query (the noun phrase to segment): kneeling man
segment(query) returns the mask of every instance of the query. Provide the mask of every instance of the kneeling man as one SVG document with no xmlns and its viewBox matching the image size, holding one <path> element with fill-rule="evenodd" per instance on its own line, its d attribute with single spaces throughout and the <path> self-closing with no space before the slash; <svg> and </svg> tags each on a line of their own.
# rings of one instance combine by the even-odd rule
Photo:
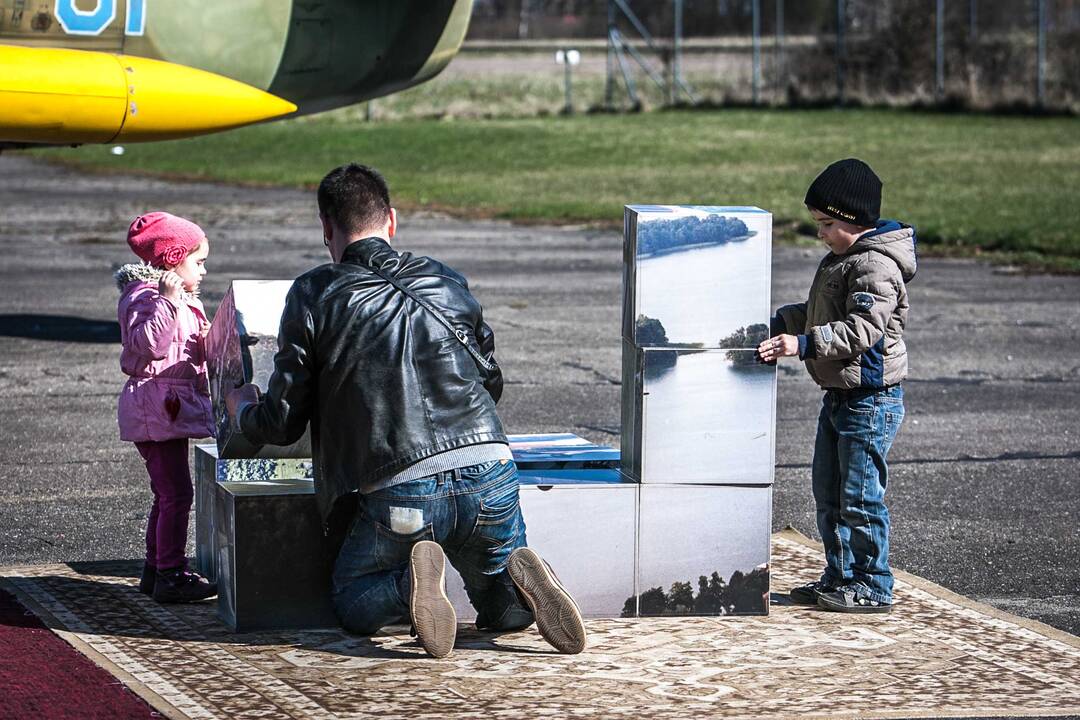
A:
<svg viewBox="0 0 1080 720">
<path fill-rule="evenodd" d="M 586 633 L 578 608 L 544 561 L 526 546 L 525 526 L 518 500 L 518 475 L 495 405 L 502 391 L 502 375 L 494 359 L 494 338 L 463 276 L 436 260 L 391 249 L 398 221 L 383 177 L 368 167 L 352 164 L 330 171 L 317 191 L 325 244 L 333 260 L 298 277 L 289 291 L 281 320 L 274 373 L 263 398 L 250 384 L 232 393 L 227 401 L 244 435 L 253 442 L 283 445 L 298 441 L 310 419 L 316 496 L 325 523 L 339 497 L 358 490 L 360 499 L 333 573 L 333 601 L 342 625 L 351 632 L 370 635 L 386 625 L 410 620 L 426 652 L 438 658 L 450 654 L 456 637 L 456 615 L 445 593 L 444 572 L 447 557 L 462 577 L 480 628 L 496 631 L 522 630 L 535 620 L 543 637 L 562 653 L 578 653 L 585 647 Z"/>
</svg>

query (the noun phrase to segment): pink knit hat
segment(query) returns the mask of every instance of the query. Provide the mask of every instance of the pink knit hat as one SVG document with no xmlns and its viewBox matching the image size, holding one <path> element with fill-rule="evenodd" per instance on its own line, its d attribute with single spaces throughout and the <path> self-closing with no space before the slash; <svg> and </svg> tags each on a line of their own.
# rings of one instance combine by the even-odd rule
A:
<svg viewBox="0 0 1080 720">
<path fill-rule="evenodd" d="M 193 222 L 165 212 L 155 211 L 136 217 L 130 226 L 127 239 L 130 248 L 143 261 L 155 266 L 175 266 L 180 264 L 189 252 L 197 248 L 205 237 L 205 233 Z"/>
</svg>

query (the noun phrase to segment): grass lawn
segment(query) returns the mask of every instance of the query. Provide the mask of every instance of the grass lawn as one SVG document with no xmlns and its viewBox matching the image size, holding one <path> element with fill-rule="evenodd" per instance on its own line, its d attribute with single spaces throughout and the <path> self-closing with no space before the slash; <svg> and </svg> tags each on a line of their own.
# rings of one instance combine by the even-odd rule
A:
<svg viewBox="0 0 1080 720">
<path fill-rule="evenodd" d="M 756 205 L 774 212 L 780 236 L 791 240 L 810 227 L 801 201 L 808 183 L 820 169 L 836 158 L 859 156 L 871 164 L 885 181 L 883 214 L 916 225 L 922 246 L 943 253 L 997 253 L 996 257 L 1030 266 L 1080 272 L 1080 120 L 1070 118 L 1003 117 L 880 110 L 720 110 L 488 120 L 408 120 L 366 123 L 331 115 L 265 125 L 197 139 L 127 147 L 124 156 L 113 156 L 102 146 L 41 152 L 86 167 L 262 184 L 312 186 L 333 166 L 353 160 L 373 165 L 387 175 L 396 205 L 403 209 L 429 207 L 464 215 L 528 221 L 620 224 L 625 203 Z"/>
</svg>

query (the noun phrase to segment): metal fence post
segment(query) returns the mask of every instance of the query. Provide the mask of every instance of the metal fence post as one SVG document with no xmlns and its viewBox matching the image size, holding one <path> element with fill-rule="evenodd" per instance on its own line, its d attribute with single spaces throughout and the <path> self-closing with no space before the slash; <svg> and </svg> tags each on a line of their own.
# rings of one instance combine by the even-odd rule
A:
<svg viewBox="0 0 1080 720">
<path fill-rule="evenodd" d="M 613 107 L 614 81 L 613 73 L 614 69 L 614 42 L 612 32 L 615 26 L 615 9 L 614 0 L 608 0 L 607 5 L 607 50 L 606 69 L 605 92 L 605 107 L 610 111 Z"/>
<path fill-rule="evenodd" d="M 844 85 L 845 79 L 845 50 L 844 43 L 845 39 L 846 13 L 846 4 L 845 0 L 837 0 L 836 6 L 837 14 L 836 45 L 836 63 L 838 103 L 842 105 L 846 102 Z"/>
<path fill-rule="evenodd" d="M 969 5 L 969 34 L 970 40 L 974 43 L 978 34 L 978 0 L 970 0 Z"/>
<path fill-rule="evenodd" d="M 672 56 L 672 64 L 669 91 L 669 104 L 674 105 L 677 98 L 677 84 L 681 79 L 681 43 L 683 28 L 682 24 L 683 16 L 683 0 L 675 0 L 674 5 L 674 13 L 675 11 Z"/>
<path fill-rule="evenodd" d="M 775 52 L 776 56 L 776 88 L 777 100 L 779 100 L 784 86 L 785 80 L 784 73 L 785 69 L 784 58 L 784 0 L 776 0 Z"/>
<path fill-rule="evenodd" d="M 1037 21 L 1038 25 L 1037 42 L 1037 82 L 1036 103 L 1039 108 L 1045 107 L 1045 87 L 1047 23 L 1046 0 L 1037 0 Z"/>
<path fill-rule="evenodd" d="M 760 101 L 761 69 L 760 36 L 761 32 L 760 11 L 760 0 L 753 0 L 752 9 L 752 32 L 753 54 L 752 87 L 752 101 L 754 105 L 758 105 Z"/>
<path fill-rule="evenodd" d="M 936 66 L 935 83 L 935 99 L 940 104 L 944 100 L 945 70 L 945 0 L 937 0 L 936 7 L 935 40 L 935 62 Z"/>
</svg>

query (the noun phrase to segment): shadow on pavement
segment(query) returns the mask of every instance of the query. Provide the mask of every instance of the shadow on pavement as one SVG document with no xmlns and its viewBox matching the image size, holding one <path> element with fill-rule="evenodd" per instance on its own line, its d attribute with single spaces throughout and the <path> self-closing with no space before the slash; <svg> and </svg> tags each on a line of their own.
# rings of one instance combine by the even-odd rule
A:
<svg viewBox="0 0 1080 720">
<path fill-rule="evenodd" d="M 0 337 L 18 337 L 41 340 L 89 343 L 119 343 L 121 338 L 118 322 L 97 320 L 68 316 L 33 314 L 0 314 Z"/>
</svg>

